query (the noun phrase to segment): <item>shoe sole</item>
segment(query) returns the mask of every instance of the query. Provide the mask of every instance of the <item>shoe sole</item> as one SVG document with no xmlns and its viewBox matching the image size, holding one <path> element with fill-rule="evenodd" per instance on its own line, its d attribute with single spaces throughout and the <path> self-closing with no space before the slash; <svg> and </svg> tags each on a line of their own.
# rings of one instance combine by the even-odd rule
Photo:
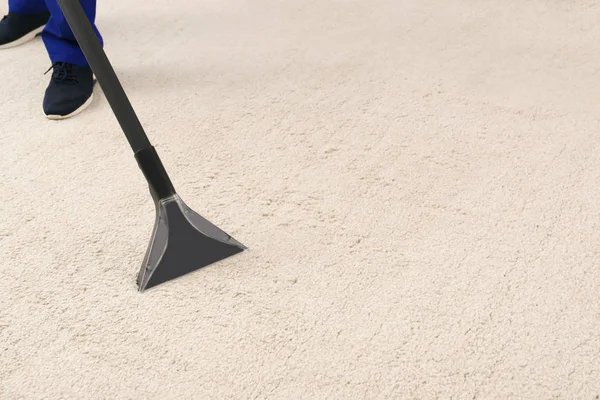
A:
<svg viewBox="0 0 600 400">
<path fill-rule="evenodd" d="M 52 120 L 61 120 L 65 119 L 70 118 L 80 113 L 86 109 L 92 103 L 93 99 L 93 93 L 84 104 L 70 114 L 62 116 L 63 115 L 46 115 L 47 119 Z"/>
<path fill-rule="evenodd" d="M 0 45 L 0 50 L 16 47 L 26 43 L 34 39 L 44 30 L 45 26 L 46 25 L 44 25 L 30 32 L 18 39 L 12 42 L 4 44 L 5 45 Z"/>
</svg>

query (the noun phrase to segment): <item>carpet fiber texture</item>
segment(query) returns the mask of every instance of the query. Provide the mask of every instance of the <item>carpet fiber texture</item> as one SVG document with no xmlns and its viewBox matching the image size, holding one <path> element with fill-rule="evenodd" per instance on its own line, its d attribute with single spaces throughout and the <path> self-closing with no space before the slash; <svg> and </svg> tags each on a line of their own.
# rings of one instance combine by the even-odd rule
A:
<svg viewBox="0 0 600 400">
<path fill-rule="evenodd" d="M 182 198 L 198 212 L 249 247 L 249 251 L 140 294 L 134 282 L 154 223 L 154 207 L 143 177 L 100 87 L 90 108 L 72 120 L 47 121 L 40 110 L 49 62 L 40 39 L 0 53 L 0 399 L 598 399 L 600 392 L 600 9 L 596 1 L 430 0 L 276 0 L 134 1 L 100 0 L 97 23 L 106 40 L 106 52 Z"/>
</svg>

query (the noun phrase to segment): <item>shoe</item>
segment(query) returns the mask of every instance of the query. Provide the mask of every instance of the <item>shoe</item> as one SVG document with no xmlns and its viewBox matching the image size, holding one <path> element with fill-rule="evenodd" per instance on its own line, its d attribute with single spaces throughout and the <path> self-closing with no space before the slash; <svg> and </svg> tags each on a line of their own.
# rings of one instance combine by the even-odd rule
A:
<svg viewBox="0 0 600 400">
<path fill-rule="evenodd" d="M 0 20 L 0 49 L 4 49 L 14 47 L 25 43 L 33 39 L 42 32 L 50 17 L 50 13 L 35 14 L 27 15 L 11 13 L 10 12 Z"/>
<path fill-rule="evenodd" d="M 46 90 L 43 102 L 43 110 L 48 119 L 56 120 L 68 118 L 80 113 L 90 105 L 93 99 L 93 89 L 96 82 L 92 71 L 90 67 L 84 67 L 68 63 L 60 62 L 55 62 L 46 73 L 53 69 L 52 76 L 49 85 Z"/>
</svg>

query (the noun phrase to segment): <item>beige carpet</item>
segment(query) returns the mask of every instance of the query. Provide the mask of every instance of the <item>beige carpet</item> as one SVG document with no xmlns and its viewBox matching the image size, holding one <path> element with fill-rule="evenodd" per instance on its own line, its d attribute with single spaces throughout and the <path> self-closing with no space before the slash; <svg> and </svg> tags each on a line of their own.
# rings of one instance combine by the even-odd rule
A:
<svg viewBox="0 0 600 400">
<path fill-rule="evenodd" d="M 152 227 L 155 212 L 145 181 L 100 89 L 87 112 L 62 123 L 44 120 L 40 104 L 48 79 L 48 60 L 40 40 L 0 53 L 0 358 L 0 399 L 599 399 L 600 381 L 600 7 L 595 1 L 417 0 L 305 0 L 132 1 L 100 0 L 98 16 L 107 51 L 151 139 L 155 143 L 181 196 L 191 207 L 250 247 L 250 251 L 139 295 L 135 280 Z"/>
</svg>

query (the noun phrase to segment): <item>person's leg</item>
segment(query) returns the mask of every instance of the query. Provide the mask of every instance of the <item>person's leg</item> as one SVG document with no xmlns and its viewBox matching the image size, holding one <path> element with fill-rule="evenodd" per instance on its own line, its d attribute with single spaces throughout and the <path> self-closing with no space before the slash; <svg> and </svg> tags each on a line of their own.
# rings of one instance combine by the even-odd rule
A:
<svg viewBox="0 0 600 400">
<path fill-rule="evenodd" d="M 9 0 L 8 3 L 9 12 L 12 13 L 24 15 L 36 14 L 47 13 L 48 11 L 45 0 Z"/>
<path fill-rule="evenodd" d="M 67 22 L 56 0 L 45 0 L 46 6 L 50 10 L 51 16 L 42 34 L 42 37 L 50 58 L 53 63 L 58 62 L 64 62 L 81 66 L 87 66 L 88 64 Z M 103 45 L 103 39 L 95 25 L 96 9 L 96 0 L 81 0 L 80 2 L 100 41 Z"/>
<path fill-rule="evenodd" d="M 95 81 L 93 73 L 66 20 L 56 0 L 45 0 L 51 16 L 43 32 L 42 37 L 52 64 L 53 74 L 44 96 L 43 107 L 44 112 L 49 119 L 62 119 L 74 116 L 86 108 L 92 101 Z M 96 0 L 79 0 L 102 46 L 103 40 L 95 25 L 96 9 Z"/>
<path fill-rule="evenodd" d="M 6 49 L 26 43 L 33 39 L 41 33 L 50 16 L 50 14 L 46 6 L 45 0 L 8 0 L 9 13 L 0 20 L 0 49 Z"/>
</svg>

